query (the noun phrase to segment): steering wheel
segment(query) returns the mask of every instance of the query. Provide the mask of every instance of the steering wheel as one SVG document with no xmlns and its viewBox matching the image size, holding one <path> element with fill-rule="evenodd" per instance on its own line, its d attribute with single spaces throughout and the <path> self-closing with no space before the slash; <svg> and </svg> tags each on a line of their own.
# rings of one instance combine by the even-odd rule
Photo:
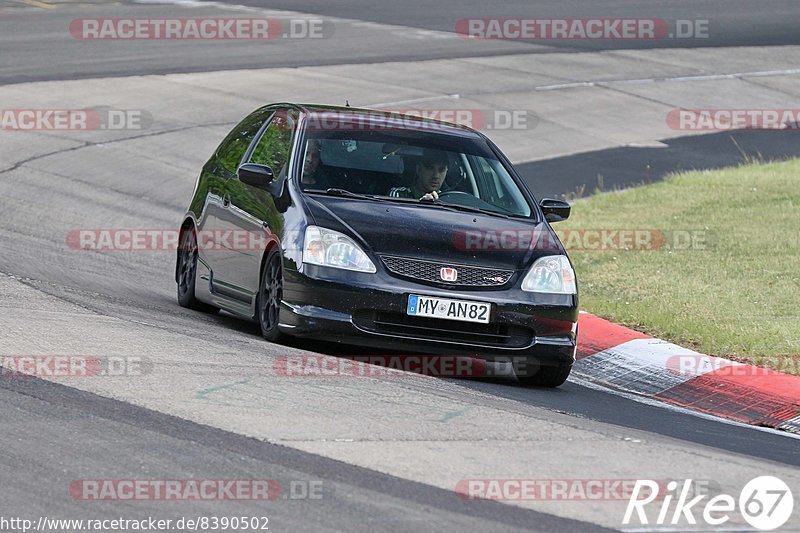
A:
<svg viewBox="0 0 800 533">
<path fill-rule="evenodd" d="M 448 190 L 449 191 L 444 191 L 439 194 L 438 197 L 440 199 L 445 198 L 449 196 L 468 196 L 474 198 L 475 198 L 473 194 L 462 191 Z"/>
<path fill-rule="evenodd" d="M 438 197 L 439 200 L 450 198 L 454 199 L 446 203 L 456 205 L 460 205 L 466 207 L 470 207 L 508 214 L 514 214 L 513 212 L 501 206 L 491 204 L 467 192 L 450 190 L 441 193 Z M 465 200 L 460 202 L 458 198 Z"/>
</svg>

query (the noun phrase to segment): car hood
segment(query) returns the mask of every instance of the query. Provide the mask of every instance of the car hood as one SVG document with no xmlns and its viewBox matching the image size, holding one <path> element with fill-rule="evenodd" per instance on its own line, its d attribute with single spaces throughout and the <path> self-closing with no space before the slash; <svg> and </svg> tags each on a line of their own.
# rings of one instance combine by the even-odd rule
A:
<svg viewBox="0 0 800 533">
<path fill-rule="evenodd" d="M 312 217 L 317 225 L 345 233 L 353 237 L 367 250 L 379 255 L 388 255 L 451 263 L 515 270 L 527 269 L 537 257 L 565 253 L 554 231 L 546 223 L 457 211 L 436 207 L 387 201 L 383 202 L 348 198 L 319 196 L 306 196 Z"/>
</svg>

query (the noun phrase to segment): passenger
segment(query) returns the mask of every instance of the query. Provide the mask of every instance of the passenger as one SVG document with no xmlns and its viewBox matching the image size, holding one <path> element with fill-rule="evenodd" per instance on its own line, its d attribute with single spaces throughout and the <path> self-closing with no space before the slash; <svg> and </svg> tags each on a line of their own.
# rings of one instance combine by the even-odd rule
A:
<svg viewBox="0 0 800 533">
<path fill-rule="evenodd" d="M 390 197 L 412 198 L 422 200 L 436 200 L 441 192 L 440 188 L 443 184 L 448 171 L 448 157 L 446 153 L 440 150 L 428 149 L 424 149 L 421 160 L 417 163 L 414 179 L 410 187 L 394 187 L 389 192 Z"/>
</svg>

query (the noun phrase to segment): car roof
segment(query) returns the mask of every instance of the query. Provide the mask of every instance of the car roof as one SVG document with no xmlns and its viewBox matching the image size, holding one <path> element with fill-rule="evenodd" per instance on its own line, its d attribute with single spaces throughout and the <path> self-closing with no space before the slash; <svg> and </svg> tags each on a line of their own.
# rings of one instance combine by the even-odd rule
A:
<svg viewBox="0 0 800 533">
<path fill-rule="evenodd" d="M 366 118 L 378 116 L 386 120 L 386 124 L 390 127 L 394 123 L 399 127 L 412 130 L 427 131 L 434 129 L 438 132 L 468 138 L 485 138 L 482 134 L 466 126 L 414 115 L 393 112 L 376 109 L 361 108 L 345 106 L 337 106 L 318 104 L 278 103 L 273 106 L 285 106 L 293 108 L 305 114 L 334 113 L 342 120 L 355 122 L 362 121 Z M 432 124 L 436 128 L 431 128 Z"/>
</svg>

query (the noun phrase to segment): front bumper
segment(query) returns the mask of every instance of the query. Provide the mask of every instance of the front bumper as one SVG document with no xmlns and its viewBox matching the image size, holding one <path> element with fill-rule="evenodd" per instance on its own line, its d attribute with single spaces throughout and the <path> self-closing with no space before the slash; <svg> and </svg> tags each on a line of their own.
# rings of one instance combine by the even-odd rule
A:
<svg viewBox="0 0 800 533">
<path fill-rule="evenodd" d="M 574 362 L 578 313 L 576 297 L 571 295 L 544 295 L 528 293 L 514 288 L 486 290 L 460 290 L 436 287 L 389 276 L 384 272 L 364 274 L 304 264 L 304 272 L 286 269 L 284 276 L 284 291 L 280 321 L 280 331 L 293 336 L 331 341 L 397 352 L 472 356 L 491 361 L 509 361 L 517 357 L 535 361 L 542 365 L 569 365 Z M 490 325 L 406 316 L 406 308 L 409 294 L 433 295 L 447 298 L 492 303 Z"/>
</svg>

